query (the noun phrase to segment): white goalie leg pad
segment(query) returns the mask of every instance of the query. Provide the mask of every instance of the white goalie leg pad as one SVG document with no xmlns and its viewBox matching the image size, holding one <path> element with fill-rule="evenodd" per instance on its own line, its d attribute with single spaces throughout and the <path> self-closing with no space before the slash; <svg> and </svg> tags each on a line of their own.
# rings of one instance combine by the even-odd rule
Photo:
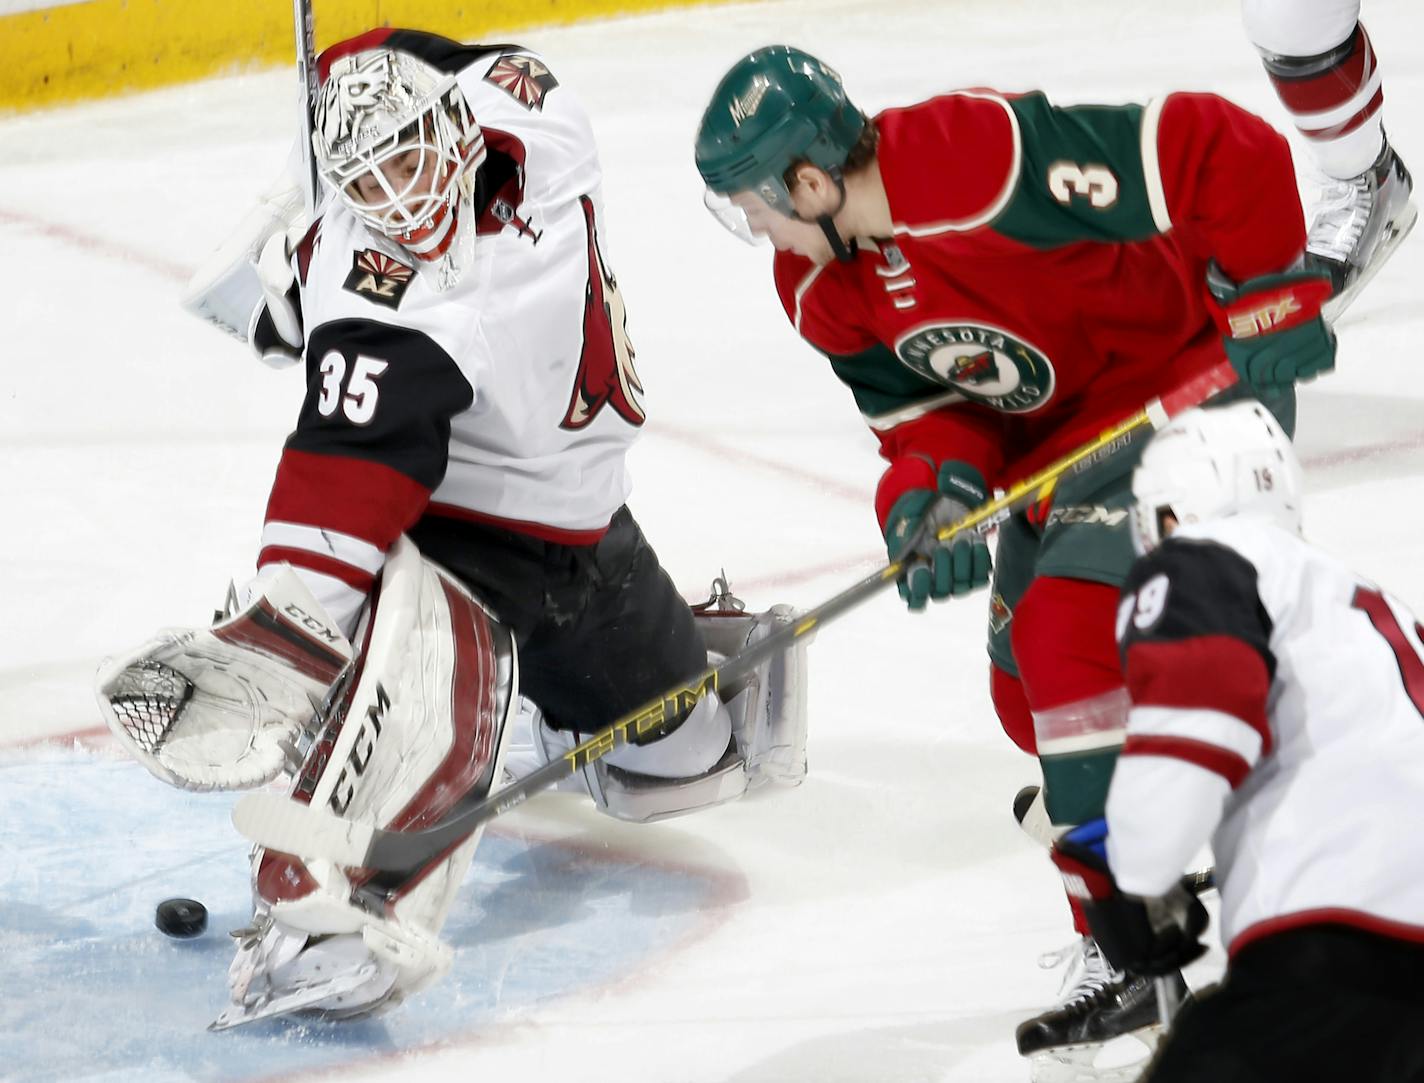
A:
<svg viewBox="0 0 1424 1083">
<path fill-rule="evenodd" d="M 751 786 L 769 782 L 794 786 L 804 780 L 806 773 L 808 638 L 800 638 L 786 650 L 764 661 L 752 674 L 722 689 L 732 720 L 734 737 L 745 761 Z M 709 663 L 716 664 L 799 619 L 800 614 L 789 605 L 777 605 L 764 612 L 751 614 L 731 609 L 702 609 L 695 612 L 695 621 L 709 655 Z"/>
<path fill-rule="evenodd" d="M 732 720 L 729 712 L 713 694 L 700 700 L 680 726 L 669 735 L 643 745 L 623 745 L 580 769 L 583 783 L 599 810 L 620 820 L 643 823 L 670 818 L 734 800 L 745 792 L 748 782 L 744 763 L 731 737 Z M 552 729 L 540 716 L 536 731 L 536 743 L 545 763 L 563 756 L 581 740 L 580 734 Z"/>
<path fill-rule="evenodd" d="M 261 785 L 296 767 L 296 748 L 308 737 L 325 695 L 352 659 L 353 649 L 337 624 L 330 619 L 296 573 L 286 565 L 244 609 L 208 628 L 168 630 L 124 657 L 106 661 L 97 675 L 96 691 L 101 713 L 123 747 L 155 776 L 172 785 L 193 790 L 240 789 Z"/>
<path fill-rule="evenodd" d="M 366 626 L 365 642 L 348 689 L 309 756 L 293 794 L 342 816 L 392 829 L 415 829 L 433 824 L 465 797 L 486 795 L 502 771 L 507 719 L 518 674 L 513 639 L 460 583 L 423 557 L 404 537 L 389 554 Z M 391 1005 L 439 978 L 451 965 L 451 949 L 438 938 L 481 836 L 478 831 L 447 854 L 409 875 L 383 874 L 259 851 L 255 874 L 258 909 L 270 926 L 258 939 L 305 938 L 292 959 L 276 948 L 264 949 L 230 986 L 236 1013 L 261 1018 L 266 1004 L 285 998 L 305 1010 L 352 1015 Z M 330 996 L 318 996 L 315 971 Z"/>
</svg>

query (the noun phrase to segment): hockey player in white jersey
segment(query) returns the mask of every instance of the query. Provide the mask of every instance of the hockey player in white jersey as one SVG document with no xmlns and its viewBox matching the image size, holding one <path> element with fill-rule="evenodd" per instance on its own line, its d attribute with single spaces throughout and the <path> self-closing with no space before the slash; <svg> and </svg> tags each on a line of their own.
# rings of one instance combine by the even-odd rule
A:
<svg viewBox="0 0 1424 1083">
<path fill-rule="evenodd" d="M 428 827 L 462 801 L 484 797 L 514 762 L 514 716 L 526 721 L 519 771 L 529 771 L 707 667 L 709 649 L 727 655 L 792 617 L 785 606 L 760 615 L 719 607 L 693 617 L 628 512 L 626 454 L 646 417 L 618 284 L 606 257 L 599 159 L 586 115 L 541 56 L 517 46 L 468 46 L 419 31 L 377 29 L 322 53 L 313 149 L 329 198 L 318 220 L 268 240 L 258 263 L 265 301 L 252 326 L 257 351 L 305 356 L 308 392 L 272 483 L 255 576 L 215 627 L 166 633 L 100 671 L 100 705 L 119 739 L 162 780 L 196 789 L 256 786 L 291 771 L 294 797 L 388 829 Z M 389 876 L 268 851 L 253 856 L 256 909 L 230 970 L 231 1004 L 219 1027 L 304 1009 L 341 1017 L 392 1005 L 441 976 L 451 957 L 439 934 L 479 837 L 407 876 Z M 796 783 L 805 775 L 803 665 L 800 649 L 764 667 L 742 687 L 704 698 L 669 735 L 620 747 L 582 768 L 582 782 L 602 812 L 641 822 L 727 802 L 759 782 Z"/>
<path fill-rule="evenodd" d="M 1210 840 L 1219 884 L 1221 937 L 1230 959 L 1223 983 L 1185 1006 L 1144 1079 L 1159 1083 L 1313 1080 L 1394 1083 L 1424 1079 L 1424 876 L 1424 646 L 1418 621 L 1400 602 L 1301 538 L 1301 472 L 1289 442 L 1267 410 L 1254 402 L 1185 413 L 1153 437 L 1133 477 L 1135 529 L 1145 552 L 1124 586 L 1118 629 L 1132 709 L 1107 804 L 1104 860 L 1103 823 L 1073 832 L 1055 846 L 1055 861 L 1084 905 L 1098 942 L 1116 965 L 1147 973 L 1171 972 L 1200 954 L 1206 911 L 1177 881 L 1198 850 Z"/>
<path fill-rule="evenodd" d="M 1328 318 L 1335 319 L 1411 230 L 1418 216 L 1411 198 L 1413 180 L 1386 135 L 1383 124 L 1384 92 L 1379 59 L 1360 19 L 1360 0 L 1242 0 L 1242 15 L 1248 36 L 1259 52 L 1272 85 L 1315 165 L 1327 179 L 1312 213 L 1307 249 L 1309 262 L 1330 274 L 1336 294 L 1323 308 Z"/>
</svg>

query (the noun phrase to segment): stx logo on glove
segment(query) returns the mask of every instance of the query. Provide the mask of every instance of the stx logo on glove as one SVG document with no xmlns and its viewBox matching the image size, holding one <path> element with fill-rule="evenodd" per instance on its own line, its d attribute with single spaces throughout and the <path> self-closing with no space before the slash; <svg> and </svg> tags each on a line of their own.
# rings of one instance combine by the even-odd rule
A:
<svg viewBox="0 0 1424 1083">
<path fill-rule="evenodd" d="M 1231 336 L 1236 339 L 1247 338 L 1277 330 L 1287 325 L 1291 316 L 1302 311 L 1302 306 L 1292 291 L 1280 295 L 1255 308 L 1229 314 L 1228 322 Z"/>
</svg>

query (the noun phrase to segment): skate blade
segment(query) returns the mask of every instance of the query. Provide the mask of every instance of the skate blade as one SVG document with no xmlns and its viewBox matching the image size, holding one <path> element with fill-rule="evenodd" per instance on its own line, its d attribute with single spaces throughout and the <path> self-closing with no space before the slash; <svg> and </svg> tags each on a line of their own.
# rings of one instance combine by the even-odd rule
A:
<svg viewBox="0 0 1424 1083">
<path fill-rule="evenodd" d="M 282 994 L 261 999 L 251 1004 L 231 1004 L 207 1027 L 209 1031 L 218 1032 L 281 1016 L 312 1007 L 328 999 L 354 990 L 375 976 L 379 968 L 376 963 L 370 962 L 349 973 L 324 981 L 301 987 Z"/>
<path fill-rule="evenodd" d="M 1140 1076 L 1156 1049 L 1163 1032 L 1161 1025 L 1153 1025 L 1115 1038 L 1107 1042 L 1062 1046 L 1032 1054 L 1029 1058 L 1031 1083 L 1134 1083 Z"/>
<path fill-rule="evenodd" d="M 1386 234 L 1381 240 L 1372 260 L 1360 272 L 1351 284 L 1323 305 L 1321 311 L 1326 323 L 1334 325 L 1360 292 L 1380 270 L 1417 222 L 1419 208 L 1410 200 L 1390 225 Z"/>
</svg>

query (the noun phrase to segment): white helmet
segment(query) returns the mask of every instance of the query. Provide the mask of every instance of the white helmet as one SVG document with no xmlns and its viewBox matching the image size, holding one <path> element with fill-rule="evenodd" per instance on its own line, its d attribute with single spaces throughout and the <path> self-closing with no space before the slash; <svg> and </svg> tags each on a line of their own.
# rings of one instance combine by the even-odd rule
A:
<svg viewBox="0 0 1424 1083">
<path fill-rule="evenodd" d="M 473 209 L 460 207 L 473 191 L 475 170 L 485 159 L 484 137 L 453 76 L 401 51 L 379 47 L 342 56 L 332 62 L 315 106 L 313 140 L 317 165 L 323 179 L 369 228 L 398 242 L 407 251 L 427 265 L 458 258 L 458 248 L 473 235 Z"/>
<path fill-rule="evenodd" d="M 1195 408 L 1184 412 L 1151 438 L 1134 473 L 1131 487 L 1136 500 L 1133 518 L 1134 543 L 1139 553 L 1149 552 L 1161 543 L 1164 516 L 1171 515 L 1184 524 L 1220 517 L 1243 515 L 1261 516 L 1296 534 L 1301 528 L 1302 471 L 1288 437 L 1268 409 L 1252 399 L 1213 409 Z"/>
</svg>

